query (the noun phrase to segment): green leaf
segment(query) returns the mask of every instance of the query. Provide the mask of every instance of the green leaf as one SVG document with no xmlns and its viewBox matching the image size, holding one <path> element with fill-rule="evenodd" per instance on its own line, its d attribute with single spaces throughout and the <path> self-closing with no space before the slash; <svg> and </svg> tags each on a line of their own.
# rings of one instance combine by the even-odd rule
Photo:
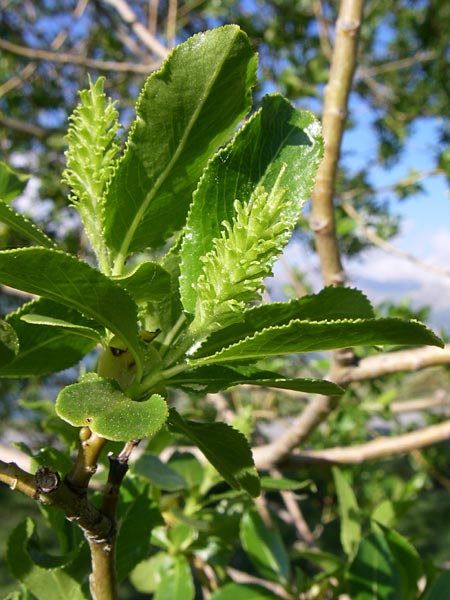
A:
<svg viewBox="0 0 450 600">
<path fill-rule="evenodd" d="M 356 554 L 361 538 L 361 520 L 359 508 L 353 490 L 342 473 L 337 467 L 333 467 L 332 471 L 335 484 L 338 501 L 340 520 L 340 538 L 342 546 L 349 559 L 352 560 Z"/>
<path fill-rule="evenodd" d="M 97 343 L 103 341 L 103 338 L 99 331 L 93 328 L 73 323 L 53 317 L 33 313 L 31 313 L 21 315 L 21 320 L 33 325 L 39 325 L 49 327 L 57 327 L 68 330 L 72 333 L 85 337 Z"/>
<path fill-rule="evenodd" d="M 449 591 L 450 587 L 450 571 L 446 570 L 441 573 L 433 583 L 429 590 L 425 593 L 421 600 L 448 600 Z"/>
<path fill-rule="evenodd" d="M 191 362 L 193 366 L 213 363 L 261 359 L 271 355 L 318 351 L 365 345 L 377 345 L 406 344 L 414 345 L 425 344 L 443 347 L 443 342 L 432 331 L 422 324 L 416 321 L 410 321 L 394 318 L 377 319 L 312 322 L 293 320 L 289 324 L 265 329 L 228 347 L 217 353 L 202 359 L 208 350 L 207 343 L 194 353 Z"/>
<path fill-rule="evenodd" d="M 50 248 L 54 246 L 54 242 L 33 223 L 31 221 L 15 211 L 9 206 L 0 200 L 0 221 L 6 224 L 12 229 L 37 245 Z"/>
<path fill-rule="evenodd" d="M 301 481 L 296 480 L 282 477 L 283 478 L 276 478 L 265 476 L 261 478 L 261 485 L 262 489 L 267 490 L 278 490 L 276 491 L 286 490 L 295 491 L 300 489 L 309 488 L 315 488 L 313 480 L 308 479 Z"/>
<path fill-rule="evenodd" d="M 174 409 L 170 409 L 168 424 L 170 431 L 184 436 L 191 440 L 203 453 L 229 485 L 235 489 L 243 489 L 253 496 L 260 495 L 260 483 L 254 464 L 250 447 L 244 435 L 225 423 L 199 423 L 182 419 Z"/>
<path fill-rule="evenodd" d="M 94 268 L 70 255 L 56 250 L 40 248 L 23 248 L 18 250 L 9 250 L 0 252 L 0 282 L 11 287 L 48 298 L 78 311 L 106 327 L 120 338 L 130 350 L 135 358 L 138 371 L 142 369 L 142 353 L 137 332 L 137 308 L 128 293 Z"/>
<path fill-rule="evenodd" d="M 326 287 L 317 294 L 306 296 L 286 302 L 275 302 L 258 305 L 244 311 L 240 322 L 229 326 L 211 334 L 202 345 L 199 351 L 199 355 L 209 355 L 269 327 L 287 325 L 293 320 L 312 321 L 332 321 L 344 319 L 370 319 L 374 316 L 372 306 L 364 294 L 356 289 L 340 287 Z"/>
<path fill-rule="evenodd" d="M 21 193 L 25 187 L 28 181 L 30 176 L 25 174 L 19 173 L 15 171 L 8 165 L 0 160 L 0 197 L 5 203 L 10 201 Z"/>
<path fill-rule="evenodd" d="M 172 556 L 172 564 L 160 573 L 161 578 L 158 587 L 154 596 L 154 600 L 193 600 L 195 596 L 195 590 L 191 570 L 187 559 L 181 555 Z"/>
<path fill-rule="evenodd" d="M 102 271 L 109 275 L 109 255 L 103 239 L 104 223 L 104 194 L 106 186 L 113 174 L 119 148 L 116 135 L 119 128 L 118 114 L 111 99 L 107 99 L 103 90 L 104 78 L 100 77 L 94 84 L 89 78 L 89 89 L 80 92 L 80 103 L 70 118 L 70 127 L 67 135 L 68 149 L 66 153 L 67 167 L 63 174 L 63 181 L 69 185 L 71 192 L 71 199 L 80 214 L 86 234 L 96 254 Z"/>
<path fill-rule="evenodd" d="M 362 539 L 356 556 L 348 572 L 348 585 L 350 597 L 359 600 L 400 600 L 401 596 L 401 578 L 394 558 L 383 534 L 374 532 Z"/>
<path fill-rule="evenodd" d="M 345 568 L 345 564 L 341 557 L 335 554 L 328 552 L 323 552 L 321 551 L 301 548 L 295 551 L 295 556 L 305 559 L 313 564 L 318 566 L 322 571 L 321 575 L 316 575 L 315 579 L 321 579 L 330 576 Z"/>
<path fill-rule="evenodd" d="M 382 531 L 388 544 L 391 552 L 395 559 L 399 573 L 401 582 L 401 594 L 398 600 L 409 600 L 417 596 L 418 582 L 423 572 L 421 560 L 416 550 L 409 541 L 393 529 L 384 526 L 374 522 L 374 531 Z"/>
<path fill-rule="evenodd" d="M 131 577 L 131 581 L 137 590 L 142 593 L 155 593 L 154 600 L 193 600 L 195 592 L 192 576 L 188 561 L 182 556 L 172 556 L 164 552 L 159 552 L 147 560 L 140 563 L 134 571 Z"/>
<path fill-rule="evenodd" d="M 267 579 L 285 584 L 288 582 L 290 574 L 290 565 L 289 558 L 278 529 L 274 525 L 270 527 L 266 525 L 256 510 L 252 509 L 244 514 L 241 523 L 240 536 L 243 547 L 254 565 L 261 575 Z"/>
<path fill-rule="evenodd" d="M 19 339 L 13 327 L 7 322 L 1 319 L 0 320 L 0 366 L 10 362 L 19 352 Z"/>
<path fill-rule="evenodd" d="M 15 358 L 7 364 L 1 363 L 0 368 L 0 377 L 25 377 L 42 375 L 63 370 L 79 362 L 95 345 L 94 340 L 82 336 L 67 329 L 43 326 L 39 327 L 26 322 L 22 317 L 37 314 L 70 322 L 81 327 L 87 327 L 90 321 L 81 316 L 77 311 L 47 299 L 39 299 L 30 302 L 21 307 L 18 311 L 10 314 L 6 318 L 8 323 L 14 328 L 19 340 L 19 351 Z"/>
<path fill-rule="evenodd" d="M 209 164 L 194 196 L 182 248 L 182 275 L 180 287 L 183 304 L 188 313 L 195 313 L 199 328 L 210 318 L 220 319 L 221 313 L 227 309 L 236 315 L 248 301 L 255 299 L 264 277 L 270 275 L 273 263 L 289 239 L 300 214 L 304 202 L 309 196 L 323 149 L 319 124 L 310 112 L 298 112 L 281 95 L 265 96 L 260 110 L 240 131 L 229 145 L 220 151 Z"/>
<path fill-rule="evenodd" d="M 207 365 L 185 373 L 181 373 L 168 380 L 166 384 L 170 387 L 205 393 L 213 393 L 239 385 L 245 384 L 306 392 L 329 395 L 341 395 L 344 390 L 334 383 L 322 380 L 299 378 L 288 378 L 269 371 L 263 371 L 250 367 L 235 368 L 219 365 Z"/>
<path fill-rule="evenodd" d="M 133 473 L 144 478 L 153 485 L 161 489 L 168 491 L 175 491 L 188 488 L 186 480 L 182 477 L 173 469 L 161 461 L 159 457 L 153 454 L 146 452 L 133 464 Z"/>
<path fill-rule="evenodd" d="M 76 427 L 87 426 L 96 434 L 113 441 L 127 441 L 153 435 L 160 430 L 166 421 L 168 413 L 167 404 L 161 396 L 154 394 L 148 400 L 141 402 L 134 401 L 129 398 L 118 389 L 115 382 L 97 377 L 90 377 L 89 379 L 66 387 L 59 393 L 56 403 L 56 411 L 59 417 Z"/>
<path fill-rule="evenodd" d="M 266 589 L 262 587 L 254 585 L 246 584 L 229 583 L 215 592 L 210 596 L 210 600 L 279 600 L 279 596 L 275 595 Z"/>
<path fill-rule="evenodd" d="M 116 561 L 117 576 L 119 582 L 125 579 L 136 566 L 148 555 L 150 544 L 151 530 L 156 526 L 162 524 L 162 518 L 154 500 L 150 496 L 148 485 L 128 504 L 125 514 L 121 516 L 119 533 L 117 538 Z"/>
<path fill-rule="evenodd" d="M 160 301 L 165 299 L 170 293 L 171 278 L 169 273 L 158 264 L 153 262 L 142 262 L 130 273 L 120 277 L 113 278 L 113 281 L 128 291 L 135 301 L 137 303 L 152 301 Z"/>
<path fill-rule="evenodd" d="M 82 592 L 79 583 L 58 567 L 66 562 L 64 557 L 57 561 L 56 557 L 47 557 L 49 563 L 57 566 L 45 568 L 35 563 L 32 557 L 34 547 L 36 543 L 35 536 L 35 525 L 30 518 L 20 523 L 12 532 L 8 541 L 7 552 L 8 565 L 13 576 L 25 585 L 32 594 L 39 600 L 87 600 Z"/>
<path fill-rule="evenodd" d="M 251 100 L 250 89 L 255 84 L 256 57 L 245 34 L 236 26 L 230 25 L 193 36 L 173 50 L 161 69 L 150 76 L 140 96 L 137 106 L 137 118 L 130 134 L 127 147 L 109 188 L 106 199 L 106 235 L 109 246 L 118 254 L 115 273 L 120 275 L 123 262 L 130 253 L 150 247 L 160 246 L 173 232 L 183 226 L 194 189 L 208 159 L 221 143 L 226 142 L 241 118 L 250 108 Z"/>
</svg>

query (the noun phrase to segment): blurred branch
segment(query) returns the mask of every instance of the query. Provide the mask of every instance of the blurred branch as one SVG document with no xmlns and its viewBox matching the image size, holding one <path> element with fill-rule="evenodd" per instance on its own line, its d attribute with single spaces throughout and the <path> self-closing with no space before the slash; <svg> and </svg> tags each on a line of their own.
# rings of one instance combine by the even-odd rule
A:
<svg viewBox="0 0 450 600">
<path fill-rule="evenodd" d="M 169 0 L 167 20 L 167 30 L 166 37 L 167 35 L 168 48 L 171 49 L 175 46 L 176 40 L 176 28 L 177 18 L 178 0 Z"/>
<path fill-rule="evenodd" d="M 416 371 L 430 366 L 450 364 L 450 343 L 443 348 L 426 347 L 387 353 L 364 358 L 355 366 L 340 367 L 334 364 L 333 372 L 326 377 L 343 386 L 351 383 L 375 378 L 404 371 Z M 320 396 L 310 400 L 300 416 L 293 422 L 291 427 L 275 441 L 269 444 L 255 448 L 253 452 L 256 465 L 261 469 L 269 469 L 277 465 L 284 464 L 290 460 L 290 455 L 293 450 L 301 445 L 339 403 L 339 398 Z"/>
<path fill-rule="evenodd" d="M 31 62 L 22 69 L 19 75 L 12 77 L 0 87 L 0 97 L 17 87 L 21 85 L 32 76 L 38 66 L 38 62 Z M 55 51 L 61 48 L 68 35 L 68 28 L 65 28 L 56 35 L 50 45 L 51 49 Z M 79 0 L 72 13 L 72 19 L 78 19 L 83 15 L 89 0 Z M 34 11 L 34 7 L 29 2 L 31 11 Z M 30 20 L 34 20 L 36 15 L 34 14 Z"/>
<path fill-rule="evenodd" d="M 436 52 L 428 50 L 426 51 L 421 51 L 409 57 L 384 63 L 376 66 L 358 68 L 356 76 L 365 75 L 372 77 L 387 72 L 404 69 L 408 68 L 422 62 L 429 62 L 435 60 L 438 56 Z"/>
<path fill-rule="evenodd" d="M 150 34 L 154 36 L 156 34 L 157 30 L 158 12 L 159 0 L 149 0 L 148 13 L 148 30 Z"/>
<path fill-rule="evenodd" d="M 419 430 L 392 437 L 380 437 L 369 442 L 351 447 L 338 447 L 322 450 L 303 451 L 298 454 L 291 455 L 283 465 L 288 468 L 317 464 L 359 464 L 369 460 L 380 459 L 395 456 L 406 453 L 438 443 L 450 440 L 450 420 L 436 425 L 425 427 Z"/>
<path fill-rule="evenodd" d="M 330 41 L 330 35 L 327 22 L 324 16 L 323 11 L 322 0 L 313 0 L 313 7 L 314 13 L 318 23 L 320 45 L 322 52 L 327 59 L 330 60 L 332 56 L 332 49 Z"/>
<path fill-rule="evenodd" d="M 446 344 L 444 348 L 430 347 L 423 347 L 406 350 L 395 351 L 367 357 L 361 360 L 358 365 L 341 369 L 334 380 L 337 383 L 344 386 L 352 383 L 371 379 L 399 372 L 411 372 L 420 370 L 430 366 L 445 365 L 450 365 L 450 344 Z"/>
<path fill-rule="evenodd" d="M 315 237 L 315 242 L 321 265 L 322 274 L 325 285 L 342 284 L 345 278 L 341 262 L 336 232 L 333 201 L 335 189 L 335 180 L 340 153 L 340 149 L 347 115 L 348 98 L 356 65 L 356 59 L 358 36 L 362 18 L 363 0 L 342 0 L 336 25 L 336 37 L 331 64 L 329 81 L 325 89 L 322 124 L 325 147 L 324 157 L 319 167 L 312 195 L 312 208 L 310 225 Z"/>
<path fill-rule="evenodd" d="M 168 52 L 167 48 L 162 44 L 157 39 L 143 24 L 139 22 L 138 18 L 130 6 L 125 0 L 103 0 L 105 3 L 110 5 L 115 8 L 122 20 L 128 25 L 129 25 L 138 38 L 145 44 L 147 48 L 157 55 L 160 59 L 164 59 L 167 56 Z"/>
<path fill-rule="evenodd" d="M 234 582 L 241 584 L 255 584 L 262 587 L 267 590 L 271 591 L 275 595 L 284 600 L 294 600 L 293 596 L 280 584 L 269 581 L 269 580 L 260 578 L 234 568 L 235 567 L 227 567 L 226 569 L 227 573 Z"/>
<path fill-rule="evenodd" d="M 0 112 L 0 123 L 7 128 L 16 130 L 26 134 L 28 134 L 39 139 L 45 139 L 54 134 L 60 130 L 53 128 L 44 128 L 34 124 L 25 122 L 25 121 L 8 117 Z"/>
<path fill-rule="evenodd" d="M 358 223 L 365 237 L 375 245 L 385 251 L 403 258 L 422 268 L 441 276 L 450 277 L 450 270 L 440 266 L 432 264 L 396 247 L 376 234 L 371 227 L 367 225 L 354 207 L 354 206 L 347 202 L 343 202 L 342 205 L 343 210 L 353 219 Z"/>
<path fill-rule="evenodd" d="M 445 175 L 445 171 L 439 168 L 435 168 L 430 170 L 410 174 L 394 183 L 370 190 L 370 193 L 377 195 L 392 191 L 398 188 L 405 187 L 413 184 L 426 178 L 441 175 Z M 341 200 L 346 201 L 350 200 L 360 195 L 368 194 L 367 188 L 360 187 L 362 188 L 354 188 L 344 192 L 340 196 Z"/>
<path fill-rule="evenodd" d="M 86 58 L 75 54 L 56 52 L 22 46 L 0 39 L 0 48 L 14 54 L 29 58 L 33 60 L 46 60 L 58 63 L 82 65 L 89 68 L 101 70 L 123 72 L 130 72 L 147 74 L 154 70 L 160 65 L 160 61 L 144 64 L 140 64 L 129 62 L 106 61 Z"/>
</svg>

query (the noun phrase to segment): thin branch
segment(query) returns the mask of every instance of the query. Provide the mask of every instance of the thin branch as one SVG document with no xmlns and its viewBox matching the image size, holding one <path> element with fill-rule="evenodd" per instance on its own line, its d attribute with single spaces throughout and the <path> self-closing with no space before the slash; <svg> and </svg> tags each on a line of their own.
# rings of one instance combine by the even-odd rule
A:
<svg viewBox="0 0 450 600">
<path fill-rule="evenodd" d="M 97 465 L 99 456 L 107 440 L 98 436 L 87 427 L 82 427 L 79 434 L 80 441 L 76 458 L 70 470 L 65 479 L 69 486 L 81 493 L 85 493 L 88 487 L 90 480 L 97 470 Z"/>
<path fill-rule="evenodd" d="M 18 76 L 13 77 L 0 88 L 0 97 L 15 88 L 21 85 L 32 76 L 38 66 L 37 62 L 32 62 L 25 67 Z M 50 45 L 51 49 L 55 51 L 59 50 L 62 46 L 68 35 L 68 28 L 65 28 L 56 35 Z M 88 3 L 88 0 L 79 0 L 72 13 L 72 19 L 79 19 L 83 15 Z"/>
<path fill-rule="evenodd" d="M 73 64 L 83 66 L 89 68 L 107 71 L 125 72 L 129 72 L 147 74 L 151 72 L 160 65 L 160 61 L 156 61 L 146 64 L 141 64 L 129 62 L 106 61 L 95 59 L 86 58 L 77 54 L 56 52 L 27 47 L 12 43 L 0 38 L 0 48 L 14 54 L 35 60 L 47 60 L 53 62 L 65 64 Z"/>
<path fill-rule="evenodd" d="M 429 412 L 432 409 L 442 409 L 446 412 L 450 405 L 450 399 L 444 390 L 438 390 L 436 397 L 426 398 L 422 398 L 411 400 L 399 400 L 391 403 L 389 406 L 390 411 L 395 414 L 413 412 L 411 413 L 425 411 Z"/>
<path fill-rule="evenodd" d="M 335 377 L 334 381 L 339 384 L 344 386 L 351 383 L 363 381 L 401 372 L 414 372 L 431 366 L 444 365 L 450 365 L 450 344 L 446 344 L 443 348 L 431 347 L 423 347 L 380 354 L 367 357 L 361 360 L 358 365 L 342 369 L 339 374 Z"/>
<path fill-rule="evenodd" d="M 149 0 L 148 17 L 148 30 L 150 34 L 154 36 L 157 32 L 158 10 L 159 4 L 159 0 Z"/>
<path fill-rule="evenodd" d="M 62 510 L 70 521 L 74 521 L 83 531 L 87 539 L 93 540 L 97 542 L 108 539 L 111 534 L 112 522 L 100 510 L 88 501 L 85 495 L 81 495 L 75 491 L 63 481 L 59 480 L 56 473 L 49 470 L 45 473 L 39 472 L 35 475 L 30 474 L 13 463 L 6 463 L 0 460 L 0 481 L 7 484 L 12 490 L 19 491 L 32 499 L 47 505 L 52 505 Z M 49 489 L 43 489 L 43 479 L 42 475 L 46 475 L 45 480 L 53 480 L 53 484 Z"/>
<path fill-rule="evenodd" d="M 450 277 L 450 270 L 428 262 L 423 260 L 408 252 L 404 251 L 377 235 L 364 221 L 364 220 L 352 204 L 344 201 L 341 205 L 346 214 L 357 222 L 366 238 L 378 247 L 388 253 L 397 255 L 428 271 L 432 272 L 440 276 Z"/>
<path fill-rule="evenodd" d="M 293 596 L 285 590 L 282 585 L 248 574 L 232 567 L 227 567 L 226 572 L 234 582 L 245 584 L 256 584 L 270 591 L 283 600 L 293 600 Z"/>
<path fill-rule="evenodd" d="M 325 144 L 324 157 L 319 167 L 312 195 L 312 207 L 310 225 L 314 233 L 316 246 L 320 261 L 323 279 L 326 285 L 343 283 L 345 278 L 341 262 L 336 232 L 333 202 L 337 167 L 340 155 L 340 148 L 347 115 L 348 98 L 355 69 L 358 38 L 362 18 L 363 0 L 342 0 L 336 25 L 336 38 L 331 65 L 329 82 L 325 89 L 323 117 L 323 133 Z"/>
<path fill-rule="evenodd" d="M 404 371 L 416 371 L 429 366 L 450 364 L 450 343 L 443 348 L 425 347 L 409 350 L 405 350 L 367 357 L 361 360 L 358 365 L 345 367 L 334 365 L 332 374 L 326 377 L 343 386 L 351 383 L 375 378 Z M 255 462 L 260 469 L 267 470 L 277 465 L 284 464 L 293 450 L 301 445 L 339 403 L 339 398 L 321 396 L 310 400 L 299 417 L 292 424 L 290 428 L 272 443 L 255 448 L 253 452 Z"/>
<path fill-rule="evenodd" d="M 0 113 L 0 124 L 9 129 L 13 129 L 32 136 L 39 139 L 44 140 L 51 136 L 60 130 L 53 128 L 44 128 L 37 125 L 20 120 L 5 116 L 3 113 Z"/>
<path fill-rule="evenodd" d="M 161 59 L 163 59 L 167 56 L 168 52 L 167 48 L 159 42 L 157 38 L 149 32 L 149 31 L 143 24 L 139 22 L 138 18 L 132 9 L 125 0 L 102 0 L 106 3 L 115 8 L 122 20 L 131 27 L 131 28 L 136 35 L 146 47 L 154 53 Z"/>
<path fill-rule="evenodd" d="M 378 195 L 393 191 L 394 189 L 411 185 L 426 178 L 441 175 L 445 175 L 445 171 L 439 168 L 435 168 L 429 170 L 410 174 L 394 183 L 370 190 L 370 194 Z M 354 188 L 341 193 L 340 198 L 344 201 L 350 200 L 360 195 L 368 194 L 368 189 L 360 187 L 362 188 Z"/>
<path fill-rule="evenodd" d="M 319 464 L 359 464 L 371 460 L 387 458 L 403 454 L 438 443 L 450 440 L 450 419 L 439 424 L 425 427 L 419 430 L 392 437 L 380 437 L 369 442 L 351 447 L 338 447 L 322 450 L 310 450 L 290 455 L 285 464 L 286 468 L 301 467 L 306 465 Z"/>
<path fill-rule="evenodd" d="M 384 73 L 408 68 L 419 63 L 430 62 L 436 59 L 438 55 L 435 51 L 428 50 L 426 51 L 421 51 L 409 57 L 388 62 L 378 65 L 370 67 L 362 67 L 357 69 L 356 78 L 362 74 L 372 77 Z"/>
<path fill-rule="evenodd" d="M 168 12 L 167 19 L 167 30 L 166 34 L 168 46 L 169 49 L 171 49 L 175 46 L 176 40 L 177 11 L 178 7 L 178 0 L 169 0 Z"/>
<path fill-rule="evenodd" d="M 327 22 L 324 16 L 323 11 L 322 0 L 313 0 L 313 8 L 318 25 L 319 33 L 320 45 L 322 52 L 327 59 L 330 60 L 332 56 L 332 49 L 330 41 L 330 35 Z"/>
<path fill-rule="evenodd" d="M 294 492 L 287 490 L 281 490 L 280 493 L 286 508 L 290 516 L 296 530 L 300 537 L 305 541 L 308 546 L 313 546 L 315 543 L 315 539 L 303 515 L 298 501 Z M 282 475 L 277 469 L 272 469 L 270 473 L 271 477 L 278 479 L 282 477 Z"/>
</svg>

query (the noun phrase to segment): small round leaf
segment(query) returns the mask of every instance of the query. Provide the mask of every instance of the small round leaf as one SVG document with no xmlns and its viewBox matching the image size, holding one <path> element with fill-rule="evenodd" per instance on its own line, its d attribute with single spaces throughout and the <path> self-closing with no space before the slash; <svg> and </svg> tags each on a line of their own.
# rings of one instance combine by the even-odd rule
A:
<svg viewBox="0 0 450 600">
<path fill-rule="evenodd" d="M 127 441 L 153 435 L 159 431 L 166 421 L 168 414 L 168 409 L 165 401 L 160 395 L 154 394 L 147 401 L 137 402 L 132 400 L 120 391 L 114 381 L 96 378 L 70 385 L 63 389 L 58 396 L 56 403 L 56 411 L 59 417 L 76 427 L 87 426 L 98 435 L 113 441 Z"/>
</svg>

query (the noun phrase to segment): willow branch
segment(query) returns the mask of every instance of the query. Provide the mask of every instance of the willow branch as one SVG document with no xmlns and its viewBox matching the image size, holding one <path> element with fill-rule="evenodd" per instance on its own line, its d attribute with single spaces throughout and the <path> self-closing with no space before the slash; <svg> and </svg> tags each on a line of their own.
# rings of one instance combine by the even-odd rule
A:
<svg viewBox="0 0 450 600">
<path fill-rule="evenodd" d="M 450 343 L 443 348 L 425 347 L 388 353 L 367 357 L 361 360 L 358 365 L 345 367 L 334 365 L 333 371 L 327 378 L 331 379 L 336 383 L 344 386 L 354 382 L 358 382 L 404 371 L 416 371 L 430 366 L 450 364 Z M 290 460 L 290 456 L 293 450 L 303 444 L 311 434 L 327 417 L 332 410 L 338 405 L 339 398 L 320 396 L 310 400 L 299 417 L 295 420 L 289 429 L 274 442 L 255 448 L 253 452 L 255 461 L 259 468 L 266 470 Z"/>
<path fill-rule="evenodd" d="M 399 256 L 426 270 L 434 273 L 440 276 L 450 277 L 450 270 L 428 262 L 421 259 L 412 254 L 402 250 L 379 236 L 365 223 L 363 219 L 354 206 L 347 202 L 343 202 L 341 205 L 343 209 L 353 220 L 357 222 L 366 238 L 375 245 L 386 252 Z"/>
<path fill-rule="evenodd" d="M 42 140 L 44 140 L 58 132 L 60 130 L 53 128 L 44 128 L 34 124 L 35 123 L 29 123 L 25 121 L 8 117 L 2 113 L 0 113 L 0 124 L 9 129 L 13 129 L 32 136 Z"/>
<path fill-rule="evenodd" d="M 318 23 L 320 45 L 322 52 L 327 59 L 331 59 L 332 53 L 332 49 L 330 41 L 330 37 L 328 27 L 328 25 L 323 13 L 322 0 L 313 0 L 313 8 L 316 19 Z"/>
<path fill-rule="evenodd" d="M 342 368 L 339 373 L 335 376 L 334 381 L 340 385 L 347 385 L 351 383 L 363 381 L 401 372 L 414 372 L 431 366 L 446 365 L 450 365 L 450 344 L 446 344 L 444 348 L 430 347 L 423 347 L 380 354 L 367 357 L 361 360 L 358 365 L 352 367 Z"/>
<path fill-rule="evenodd" d="M 310 450 L 291 455 L 285 463 L 286 468 L 297 468 L 307 465 L 317 464 L 321 465 L 328 464 L 359 464 L 371 460 L 387 458 L 403 454 L 438 443 L 450 440 L 450 419 L 442 423 L 430 426 L 401 435 L 390 437 L 380 437 L 369 442 L 351 447 L 338 447 L 322 450 Z"/>
<path fill-rule="evenodd" d="M 347 114 L 348 99 L 355 69 L 358 37 L 362 16 L 363 0 L 342 0 L 336 25 L 336 36 L 330 71 L 330 77 L 324 93 L 324 106 L 322 122 L 325 147 L 324 157 L 319 167 L 312 195 L 312 208 L 310 225 L 314 233 L 316 247 L 320 261 L 322 274 L 325 285 L 339 284 L 344 282 L 344 276 L 337 239 L 333 204 L 337 167 L 340 155 L 340 150 Z"/>
<path fill-rule="evenodd" d="M 111 536 L 112 522 L 101 511 L 88 501 L 85 495 L 80 495 L 64 482 L 59 480 L 56 473 L 47 470 L 47 474 L 38 470 L 37 475 L 30 474 L 13 463 L 6 463 L 0 460 L 0 481 L 7 484 L 12 490 L 19 491 L 32 499 L 47 505 L 52 505 L 62 510 L 68 519 L 77 523 L 83 531 L 87 539 L 98 541 L 107 539 Z M 50 478 L 53 483 L 51 487 L 46 488 L 43 483 L 44 479 L 43 475 L 47 475 L 46 480 Z"/>
<path fill-rule="evenodd" d="M 90 431 L 88 427 L 84 427 L 80 429 L 80 441 L 76 458 L 70 471 L 66 476 L 66 480 L 69 485 L 80 493 L 85 493 L 92 477 L 96 473 L 99 456 L 103 448 L 106 443 L 105 439 L 98 436 L 94 433 Z"/>
<path fill-rule="evenodd" d="M 144 45 L 161 59 L 163 59 L 167 56 L 168 52 L 167 48 L 162 44 L 158 40 L 143 24 L 139 22 L 138 18 L 128 3 L 124 0 L 104 0 L 104 2 L 115 8 L 122 20 L 129 26 Z"/>
<path fill-rule="evenodd" d="M 166 35 L 168 44 L 168 48 L 171 49 L 175 46 L 176 38 L 177 8 L 178 10 L 178 0 L 169 0 L 167 20 L 167 31 Z"/>
<path fill-rule="evenodd" d="M 148 74 L 160 65 L 160 61 L 156 61 L 146 64 L 127 62 L 107 61 L 87 58 L 73 53 L 63 53 L 22 46 L 0 38 L 0 48 L 14 54 L 35 60 L 46 60 L 57 63 L 79 65 L 84 67 L 106 71 L 128 72 Z"/>
<path fill-rule="evenodd" d="M 403 69 L 409 68 L 419 63 L 429 62 L 435 60 L 437 57 L 437 53 L 433 51 L 428 50 L 426 51 L 421 51 L 411 56 L 405 58 L 387 62 L 379 65 L 375 65 L 371 67 L 364 67 L 358 70 L 356 74 L 357 77 L 361 74 L 367 75 L 372 77 L 377 75 L 395 70 L 396 71 Z"/>
</svg>

